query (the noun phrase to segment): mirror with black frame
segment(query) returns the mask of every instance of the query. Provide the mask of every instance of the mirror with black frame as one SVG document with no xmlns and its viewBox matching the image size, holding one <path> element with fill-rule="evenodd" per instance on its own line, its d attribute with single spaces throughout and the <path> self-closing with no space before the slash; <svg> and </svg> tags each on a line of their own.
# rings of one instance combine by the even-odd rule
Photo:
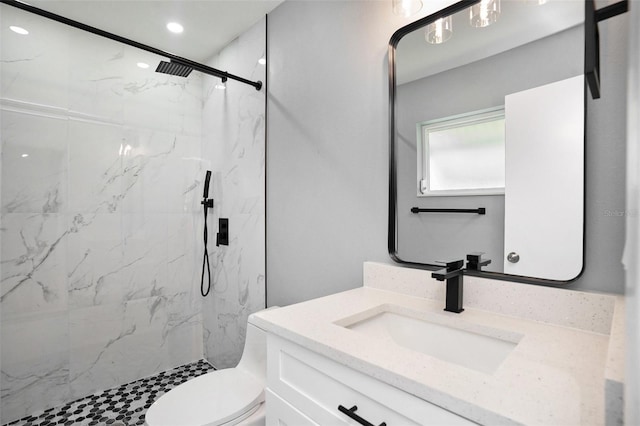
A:
<svg viewBox="0 0 640 426">
<path fill-rule="evenodd" d="M 564 283 L 578 277 L 583 269 L 584 211 L 584 142 L 585 112 L 584 51 L 584 2 L 572 0 L 484 0 L 460 2 L 398 30 L 391 39 L 389 52 L 391 133 L 389 252 L 393 260 L 412 266 L 439 266 L 438 262 L 465 258 L 469 253 L 481 253 L 492 262 L 482 268 L 487 276 L 539 283 Z"/>
</svg>

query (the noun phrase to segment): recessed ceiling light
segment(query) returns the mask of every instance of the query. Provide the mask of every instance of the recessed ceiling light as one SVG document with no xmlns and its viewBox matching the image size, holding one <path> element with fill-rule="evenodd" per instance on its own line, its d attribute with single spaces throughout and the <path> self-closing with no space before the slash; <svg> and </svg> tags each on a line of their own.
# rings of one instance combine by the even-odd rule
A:
<svg viewBox="0 0 640 426">
<path fill-rule="evenodd" d="M 29 34 L 29 31 L 21 27 L 15 26 L 10 26 L 9 28 L 13 31 L 18 34 L 25 35 Z"/>
<path fill-rule="evenodd" d="M 149 68 L 149 64 L 142 62 L 138 62 L 137 65 L 140 68 L 145 69 Z"/>
<path fill-rule="evenodd" d="M 261 65 L 265 65 L 266 63 L 267 62 L 265 57 L 261 57 L 258 61 L 259 64 Z"/>
<path fill-rule="evenodd" d="M 30 155 L 25 153 L 20 156 L 23 158 L 25 158 L 29 156 Z"/>
<path fill-rule="evenodd" d="M 169 22 L 166 26 L 168 30 L 174 33 L 182 33 L 184 29 L 182 25 L 176 22 Z"/>
</svg>

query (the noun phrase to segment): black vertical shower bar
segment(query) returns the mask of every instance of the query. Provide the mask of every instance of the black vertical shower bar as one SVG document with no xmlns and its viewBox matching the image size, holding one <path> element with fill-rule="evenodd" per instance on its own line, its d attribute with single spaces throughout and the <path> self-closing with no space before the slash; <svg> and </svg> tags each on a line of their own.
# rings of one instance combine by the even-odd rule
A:
<svg viewBox="0 0 640 426">
<path fill-rule="evenodd" d="M 221 78 L 226 78 L 238 81 L 252 86 L 259 90 L 262 88 L 262 81 L 252 81 L 208 66 L 170 53 L 103 30 L 91 26 L 33 6 L 17 0 L 0 0 L 1 3 L 62 23 L 81 30 L 150 52 L 169 59 L 173 62 L 181 64 L 192 68 L 198 71 Z"/>
<path fill-rule="evenodd" d="M 212 175 L 211 171 L 207 170 L 205 176 L 202 205 L 203 205 L 204 218 L 203 235 L 204 250 L 201 279 L 201 293 L 202 297 L 206 297 L 208 295 L 211 288 L 211 276 L 209 259 L 208 248 L 208 232 L 207 217 L 208 209 L 214 209 L 214 200 L 209 198 L 209 188 L 211 176 Z M 205 288 L 205 271 L 208 279 L 206 289 Z"/>
</svg>

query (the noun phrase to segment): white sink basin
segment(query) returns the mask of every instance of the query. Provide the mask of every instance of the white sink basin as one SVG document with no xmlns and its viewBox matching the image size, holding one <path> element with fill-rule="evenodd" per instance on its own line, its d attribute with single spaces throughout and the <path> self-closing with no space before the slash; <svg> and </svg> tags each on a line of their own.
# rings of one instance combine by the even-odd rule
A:
<svg viewBox="0 0 640 426">
<path fill-rule="evenodd" d="M 482 372 L 492 374 L 516 346 L 522 335 L 481 326 L 437 313 L 414 313 L 418 318 L 392 305 L 384 305 L 366 314 L 353 316 L 335 323 L 355 331 L 415 351 Z"/>
</svg>

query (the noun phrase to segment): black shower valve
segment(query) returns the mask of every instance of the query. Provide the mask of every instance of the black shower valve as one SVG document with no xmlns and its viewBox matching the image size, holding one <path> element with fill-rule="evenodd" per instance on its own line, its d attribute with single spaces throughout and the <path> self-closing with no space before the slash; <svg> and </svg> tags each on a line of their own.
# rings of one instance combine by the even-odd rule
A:
<svg viewBox="0 0 640 426">
<path fill-rule="evenodd" d="M 215 200 L 206 198 L 202 200 L 201 203 L 205 208 L 213 208 L 214 206 L 214 201 Z"/>
<path fill-rule="evenodd" d="M 229 218 L 219 218 L 219 231 L 216 236 L 216 246 L 225 245 L 225 246 L 229 245 Z"/>
</svg>

